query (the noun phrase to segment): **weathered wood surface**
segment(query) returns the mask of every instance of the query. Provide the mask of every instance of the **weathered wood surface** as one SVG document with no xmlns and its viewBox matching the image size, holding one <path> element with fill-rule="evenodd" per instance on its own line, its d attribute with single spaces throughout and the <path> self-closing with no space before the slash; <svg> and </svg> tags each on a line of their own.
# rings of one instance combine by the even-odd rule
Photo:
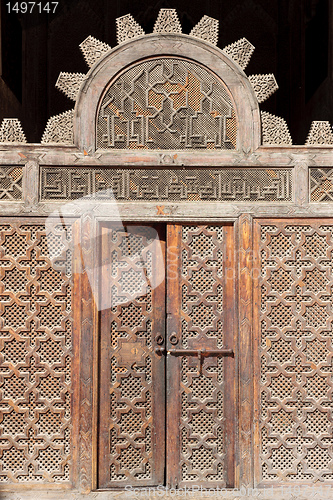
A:
<svg viewBox="0 0 333 500">
<path fill-rule="evenodd" d="M 179 491 L 179 497 L 175 490 L 163 491 L 160 490 L 155 492 L 152 490 L 146 492 L 142 491 L 106 491 L 92 492 L 88 494 L 83 494 L 78 491 L 63 492 L 52 492 L 48 490 L 42 490 L 38 492 L 39 497 L 48 500 L 115 500 L 140 499 L 145 500 L 163 498 L 168 499 L 181 498 L 182 493 L 184 498 L 190 498 L 193 500 L 210 500 L 213 498 L 217 498 L 221 500 L 242 500 L 245 498 L 249 500 L 309 500 L 309 498 L 332 500 L 333 494 L 330 487 L 306 487 L 294 488 L 292 484 L 290 490 L 289 487 L 272 489 L 268 488 L 260 490 L 254 488 L 232 489 L 229 491 L 218 491 L 215 493 L 212 491 L 197 491 L 187 490 L 185 495 L 185 491 Z M 11 492 L 1 492 L 1 500 L 36 500 L 36 492 L 27 491 L 23 494 Z"/>
<path fill-rule="evenodd" d="M 238 429 L 239 433 L 238 442 L 239 451 L 236 476 L 237 476 L 237 486 L 251 487 L 253 479 L 253 424 L 252 403 L 253 393 L 252 357 L 252 245 L 252 218 L 248 215 L 242 215 L 238 222 L 239 233 L 238 252 L 238 260 L 239 272 L 238 276 L 239 296 L 239 300 L 238 304 L 239 310 L 239 336 L 238 340 L 239 358 L 239 401 L 238 405 L 239 417 L 239 424 Z"/>
<path fill-rule="evenodd" d="M 143 166 L 149 166 L 153 167 L 158 165 L 179 166 L 233 166 L 237 165 L 252 168 L 259 166 L 292 166 L 298 163 L 314 166 L 331 166 L 333 161 L 333 146 L 304 146 L 300 145 L 290 146 L 259 146 L 253 151 L 241 147 L 239 150 L 210 151 L 206 149 L 200 149 L 200 155 L 197 150 L 147 151 L 138 150 L 126 151 L 114 150 L 110 151 L 98 150 L 94 152 L 74 146 L 30 144 L 0 144 L 0 165 L 15 164 L 24 164 L 31 159 L 43 165 L 78 165 Z"/>
</svg>

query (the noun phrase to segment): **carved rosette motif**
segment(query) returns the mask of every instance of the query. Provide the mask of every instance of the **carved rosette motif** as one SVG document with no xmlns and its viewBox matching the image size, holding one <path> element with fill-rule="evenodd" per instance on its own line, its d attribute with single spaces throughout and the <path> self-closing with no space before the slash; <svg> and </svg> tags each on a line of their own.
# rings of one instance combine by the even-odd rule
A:
<svg viewBox="0 0 333 500">
<path fill-rule="evenodd" d="M 66 232 L 62 227 L 56 227 L 46 235 L 44 225 L 21 221 L 16 223 L 1 223 L 0 285 L 1 295 L 0 318 L 1 325 L 0 352 L 1 371 L 0 376 L 1 406 L 0 437 L 0 452 L 1 456 L 0 481 L 8 483 L 27 482 L 49 483 L 70 482 L 72 473 L 71 448 L 72 419 L 71 410 L 72 379 L 71 375 L 72 355 L 72 298 L 71 227 L 67 226 Z"/>
<path fill-rule="evenodd" d="M 263 482 L 295 481 L 300 483 L 318 481 L 325 482 L 333 480 L 332 417 L 332 359 L 333 353 L 331 328 L 333 317 L 331 288 L 333 284 L 332 273 L 333 225 L 314 221 L 309 224 L 292 222 L 270 223 L 261 227 L 261 339 L 261 407 L 260 411 L 261 457 L 261 478 Z"/>
</svg>

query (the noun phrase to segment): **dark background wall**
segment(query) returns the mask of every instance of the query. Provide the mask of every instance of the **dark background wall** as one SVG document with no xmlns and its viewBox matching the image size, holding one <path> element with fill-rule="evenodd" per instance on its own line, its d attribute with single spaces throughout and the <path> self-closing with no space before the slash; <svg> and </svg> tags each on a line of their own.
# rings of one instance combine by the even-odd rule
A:
<svg viewBox="0 0 333 500">
<path fill-rule="evenodd" d="M 248 75 L 258 73 L 274 73 L 280 88 L 261 108 L 285 118 L 289 126 L 294 144 L 304 144 L 312 120 L 329 120 L 333 125 L 333 2 L 328 0 L 161 0 L 156 2 L 145 0 L 135 2 L 127 0 L 60 0 L 55 14 L 25 14 L 8 13 L 8 0 L 1 0 L 0 121 L 5 117 L 19 117 L 29 142 L 40 142 L 48 117 L 73 108 L 73 103 L 54 87 L 60 71 L 87 73 L 88 69 L 84 61 L 78 46 L 89 34 L 112 46 L 116 45 L 115 18 L 130 13 L 147 33 L 152 32 L 159 8 L 176 8 L 184 33 L 189 33 L 193 26 L 206 14 L 219 20 L 220 30 L 218 46 L 221 48 L 245 36 L 256 48 L 246 72 Z"/>
</svg>

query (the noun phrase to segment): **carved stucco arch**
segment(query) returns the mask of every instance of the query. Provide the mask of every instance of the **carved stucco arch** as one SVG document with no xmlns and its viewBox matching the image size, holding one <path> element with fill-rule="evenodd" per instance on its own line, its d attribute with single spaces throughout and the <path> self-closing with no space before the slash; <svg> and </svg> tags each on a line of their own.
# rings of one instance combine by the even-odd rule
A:
<svg viewBox="0 0 333 500">
<path fill-rule="evenodd" d="M 257 149 L 261 143 L 261 124 L 258 100 L 252 85 L 240 66 L 218 48 L 209 43 L 181 34 L 152 34 L 123 43 L 105 54 L 105 56 L 98 60 L 88 73 L 79 90 L 74 111 L 74 143 L 79 149 L 94 152 L 96 148 L 96 116 L 102 96 L 109 84 L 120 72 L 136 63 L 146 60 L 152 57 L 167 56 L 186 59 L 191 62 L 197 63 L 216 75 L 225 85 L 229 91 L 234 101 L 238 120 L 237 149 L 249 152 Z"/>
</svg>

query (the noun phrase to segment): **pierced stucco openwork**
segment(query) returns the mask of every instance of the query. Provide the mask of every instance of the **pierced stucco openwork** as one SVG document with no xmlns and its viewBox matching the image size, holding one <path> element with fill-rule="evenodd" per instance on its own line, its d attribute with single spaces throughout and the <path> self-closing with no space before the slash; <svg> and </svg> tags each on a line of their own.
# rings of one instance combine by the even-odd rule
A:
<svg viewBox="0 0 333 500">
<path fill-rule="evenodd" d="M 311 125 L 309 133 L 306 141 L 306 145 L 333 145 L 333 131 L 331 126 L 328 121 L 313 121 Z"/>
<path fill-rule="evenodd" d="M 248 77 L 253 87 L 257 97 L 259 103 L 263 102 L 269 98 L 278 88 L 277 83 L 273 74 L 268 74 L 266 75 L 251 75 Z"/>
<path fill-rule="evenodd" d="M 73 109 L 65 112 L 58 115 L 52 116 L 48 121 L 41 142 L 43 144 L 53 144 L 57 143 L 66 144 L 70 145 L 73 144 Z"/>
<path fill-rule="evenodd" d="M 89 68 L 90 68 L 107 52 L 112 48 L 105 43 L 98 40 L 92 36 L 88 36 L 79 46 L 83 54 L 83 56 Z"/>
<path fill-rule="evenodd" d="M 215 19 L 208 16 L 204 16 L 195 27 L 191 30 L 190 35 L 204 40 L 209 42 L 217 46 L 218 38 L 218 30 L 219 22 Z"/>
<path fill-rule="evenodd" d="M 7 143 L 5 142 L 14 143 L 26 143 L 27 141 L 20 122 L 18 119 L 13 119 L 5 118 L 2 122 L 0 128 L 0 142 Z"/>
<path fill-rule="evenodd" d="M 241 39 L 225 47 L 222 51 L 227 55 L 244 70 L 245 70 L 250 60 L 255 48 L 246 38 L 241 38 Z"/>
<path fill-rule="evenodd" d="M 179 21 L 177 13 L 175 9 L 160 9 L 157 19 L 155 23 L 153 33 L 182 33 L 182 29 Z"/>
<path fill-rule="evenodd" d="M 72 100 L 75 101 L 81 85 L 85 78 L 85 74 L 79 73 L 75 73 L 61 72 L 55 85 L 56 87 Z"/>
<path fill-rule="evenodd" d="M 283 118 L 273 115 L 267 112 L 261 112 L 262 126 L 262 141 L 263 145 L 291 145 L 292 141 L 287 124 Z"/>
<path fill-rule="evenodd" d="M 117 33 L 117 38 L 118 44 L 125 42 L 133 38 L 144 35 L 145 33 L 141 27 L 134 19 L 130 14 L 123 16 L 116 19 Z"/>
</svg>

